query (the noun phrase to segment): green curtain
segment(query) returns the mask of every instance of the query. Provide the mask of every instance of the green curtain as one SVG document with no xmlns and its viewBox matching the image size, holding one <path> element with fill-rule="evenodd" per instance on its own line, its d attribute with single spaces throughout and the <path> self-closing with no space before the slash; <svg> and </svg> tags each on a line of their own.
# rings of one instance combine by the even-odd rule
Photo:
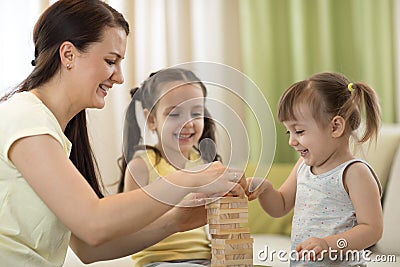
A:
<svg viewBox="0 0 400 267">
<path fill-rule="evenodd" d="M 329 71 L 342 73 L 352 81 L 364 81 L 375 89 L 379 96 L 382 109 L 384 122 L 395 122 L 395 98 L 393 16 L 392 11 L 395 0 L 240 0 L 240 20 L 242 40 L 243 70 L 258 86 L 265 96 L 276 118 L 276 107 L 280 95 L 288 86 L 297 81 L 302 80 L 316 72 Z M 294 162 L 298 156 L 287 143 L 288 139 L 284 127 L 277 122 L 277 144 L 274 162 Z M 254 148 L 258 147 L 257 142 L 252 142 Z M 256 125 L 248 125 L 253 130 Z"/>
</svg>

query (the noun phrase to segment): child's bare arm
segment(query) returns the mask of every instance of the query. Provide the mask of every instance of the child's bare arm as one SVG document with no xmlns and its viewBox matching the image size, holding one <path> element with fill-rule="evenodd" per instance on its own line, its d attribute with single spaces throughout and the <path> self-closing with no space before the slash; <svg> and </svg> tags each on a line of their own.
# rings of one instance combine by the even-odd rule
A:
<svg viewBox="0 0 400 267">
<path fill-rule="evenodd" d="M 283 184 L 278 190 L 274 189 L 271 183 L 267 180 L 254 180 L 254 178 L 249 178 L 252 179 L 251 183 L 257 183 L 258 187 L 253 192 L 249 193 L 249 200 L 252 200 L 258 197 L 261 207 L 271 216 L 275 217 L 279 217 L 283 216 L 289 212 L 294 206 L 295 198 L 296 194 L 297 182 L 296 176 L 298 168 L 302 161 L 300 158 Z"/>
</svg>

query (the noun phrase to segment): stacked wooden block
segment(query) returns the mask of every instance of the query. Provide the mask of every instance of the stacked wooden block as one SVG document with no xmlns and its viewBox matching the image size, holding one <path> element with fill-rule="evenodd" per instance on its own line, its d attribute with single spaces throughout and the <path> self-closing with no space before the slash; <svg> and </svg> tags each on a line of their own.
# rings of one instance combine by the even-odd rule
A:
<svg viewBox="0 0 400 267">
<path fill-rule="evenodd" d="M 253 240 L 250 236 L 249 228 L 241 227 L 241 223 L 248 223 L 248 204 L 247 199 L 236 197 L 224 197 L 207 204 L 206 203 L 207 214 L 207 218 L 212 239 L 211 242 L 212 252 L 211 267 L 222 267 L 226 266 L 235 267 L 248 267 L 253 266 Z"/>
</svg>

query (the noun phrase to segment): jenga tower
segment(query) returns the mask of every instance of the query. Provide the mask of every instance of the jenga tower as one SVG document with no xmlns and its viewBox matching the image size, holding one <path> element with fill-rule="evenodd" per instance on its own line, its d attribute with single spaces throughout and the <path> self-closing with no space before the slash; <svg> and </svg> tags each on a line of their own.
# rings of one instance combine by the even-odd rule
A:
<svg viewBox="0 0 400 267">
<path fill-rule="evenodd" d="M 210 233 L 212 238 L 211 242 L 212 252 L 211 267 L 223 267 L 227 266 L 234 267 L 248 267 L 253 266 L 253 240 L 250 236 L 249 228 L 244 228 L 239 224 L 248 222 L 248 206 L 247 199 L 236 197 L 223 197 L 211 203 L 206 204 L 207 214 L 207 221 L 209 225 Z"/>
</svg>

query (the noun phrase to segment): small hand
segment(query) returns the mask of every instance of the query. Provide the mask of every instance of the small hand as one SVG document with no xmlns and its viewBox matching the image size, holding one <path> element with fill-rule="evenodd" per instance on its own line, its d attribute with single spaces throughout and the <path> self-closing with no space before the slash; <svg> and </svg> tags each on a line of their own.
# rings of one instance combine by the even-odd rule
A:
<svg viewBox="0 0 400 267">
<path fill-rule="evenodd" d="M 312 261 L 322 260 L 329 248 L 329 244 L 325 240 L 321 238 L 311 237 L 300 243 L 296 246 L 296 250 L 298 253 L 300 259 L 306 258 L 304 259 Z"/>
<path fill-rule="evenodd" d="M 263 178 L 257 177 L 250 177 L 248 178 L 247 179 L 247 186 L 245 190 L 247 196 L 249 201 L 253 200 L 257 198 L 264 192 L 270 188 L 272 188 L 272 184 L 267 180 Z"/>
</svg>

